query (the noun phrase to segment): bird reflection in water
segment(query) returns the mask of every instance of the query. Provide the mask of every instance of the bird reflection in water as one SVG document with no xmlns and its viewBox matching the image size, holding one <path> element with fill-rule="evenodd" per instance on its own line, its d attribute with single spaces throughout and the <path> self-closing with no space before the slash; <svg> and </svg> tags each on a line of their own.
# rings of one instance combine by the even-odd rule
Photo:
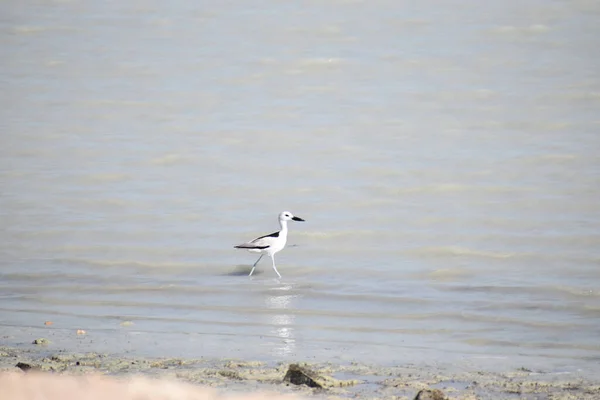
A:
<svg viewBox="0 0 600 400">
<path fill-rule="evenodd" d="M 296 341 L 294 333 L 295 320 L 296 316 L 292 313 L 293 300 L 297 298 L 298 294 L 292 294 L 293 285 L 287 284 L 271 289 L 265 300 L 268 309 L 278 311 L 270 316 L 269 324 L 273 329 L 269 332 L 280 339 L 280 344 L 274 347 L 273 352 L 278 356 L 283 356 L 292 354 L 295 350 L 296 346 Z"/>
</svg>

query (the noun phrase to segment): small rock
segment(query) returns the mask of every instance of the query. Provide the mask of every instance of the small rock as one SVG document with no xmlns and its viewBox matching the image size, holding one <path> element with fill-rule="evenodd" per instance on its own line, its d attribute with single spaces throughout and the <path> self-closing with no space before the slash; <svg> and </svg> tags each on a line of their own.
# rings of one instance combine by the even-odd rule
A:
<svg viewBox="0 0 600 400">
<path fill-rule="evenodd" d="M 437 389 L 425 389 L 420 391 L 419 391 L 415 397 L 414 400 L 447 400 L 443 392 Z"/>
<path fill-rule="evenodd" d="M 35 339 L 32 343 L 38 345 L 47 345 L 51 342 L 47 339 L 43 338 L 37 338 L 39 339 Z"/>
<path fill-rule="evenodd" d="M 315 388 L 328 388 L 350 386 L 361 383 L 357 380 L 339 380 L 332 377 L 320 374 L 304 366 L 297 364 L 290 364 L 287 372 L 284 378 L 284 382 L 289 382 L 296 385 L 306 385 Z"/>
<path fill-rule="evenodd" d="M 16 365 L 16 367 L 21 369 L 21 370 L 26 372 L 27 371 L 33 368 L 30 364 L 24 363 L 22 362 L 18 362 Z"/>
<path fill-rule="evenodd" d="M 296 385 L 306 385 L 310 387 L 322 388 L 323 386 L 319 383 L 317 381 L 320 377 L 313 371 L 307 368 L 301 366 L 297 364 L 291 364 L 284 378 L 284 381 L 289 382 Z"/>
</svg>

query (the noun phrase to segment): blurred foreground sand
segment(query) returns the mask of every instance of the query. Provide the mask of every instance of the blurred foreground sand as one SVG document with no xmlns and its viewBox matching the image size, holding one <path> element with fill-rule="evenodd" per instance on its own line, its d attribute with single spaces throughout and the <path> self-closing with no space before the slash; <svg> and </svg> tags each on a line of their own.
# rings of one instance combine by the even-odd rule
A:
<svg viewBox="0 0 600 400">
<path fill-rule="evenodd" d="M 224 394 L 211 389 L 186 383 L 163 379 L 150 379 L 142 377 L 138 377 L 119 379 L 97 375 L 73 376 L 42 373 L 34 373 L 7 372 L 0 374 L 0 400 L 256 400 L 260 399 L 281 400 L 301 400 L 296 396 L 270 393 Z"/>
</svg>

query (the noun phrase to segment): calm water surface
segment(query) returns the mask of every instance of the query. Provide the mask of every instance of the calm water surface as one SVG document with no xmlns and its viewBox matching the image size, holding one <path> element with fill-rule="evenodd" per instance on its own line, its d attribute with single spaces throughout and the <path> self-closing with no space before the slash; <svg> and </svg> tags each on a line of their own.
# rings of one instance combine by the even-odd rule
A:
<svg viewBox="0 0 600 400">
<path fill-rule="evenodd" d="M 598 1 L 539 1 L 413 3 L 386 1 L 221 2 L 9 1 L 0 4 L 0 88 L 0 327 L 4 344 L 29 343 L 33 336 L 88 331 L 77 343 L 105 344 L 112 350 L 158 355 L 235 356 L 273 360 L 310 358 L 383 363 L 448 360 L 479 366 L 490 360 L 515 365 L 541 364 L 556 369 L 599 370 L 600 346 L 600 9 Z M 232 249 L 234 244 L 277 229 L 277 213 L 288 209 L 308 221 L 290 225 L 289 246 L 276 257 L 283 280 L 276 281 L 267 258 L 254 280 L 245 277 L 256 256 Z"/>
</svg>

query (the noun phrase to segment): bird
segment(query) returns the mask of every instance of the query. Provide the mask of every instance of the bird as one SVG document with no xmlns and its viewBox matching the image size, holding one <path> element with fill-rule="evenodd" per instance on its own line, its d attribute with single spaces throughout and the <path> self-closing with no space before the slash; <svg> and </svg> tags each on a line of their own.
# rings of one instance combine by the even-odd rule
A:
<svg viewBox="0 0 600 400">
<path fill-rule="evenodd" d="M 276 232 L 256 238 L 251 241 L 234 246 L 234 248 L 247 250 L 254 253 L 262 253 L 258 259 L 254 264 L 248 276 L 252 276 L 257 264 L 262 258 L 266 254 L 270 256 L 272 260 L 272 267 L 280 279 L 281 275 L 277 269 L 275 264 L 274 255 L 285 247 L 287 240 L 288 229 L 287 224 L 288 221 L 295 221 L 304 222 L 305 220 L 299 217 L 295 216 L 289 211 L 284 211 L 279 214 L 278 218 L 281 229 Z"/>
</svg>

